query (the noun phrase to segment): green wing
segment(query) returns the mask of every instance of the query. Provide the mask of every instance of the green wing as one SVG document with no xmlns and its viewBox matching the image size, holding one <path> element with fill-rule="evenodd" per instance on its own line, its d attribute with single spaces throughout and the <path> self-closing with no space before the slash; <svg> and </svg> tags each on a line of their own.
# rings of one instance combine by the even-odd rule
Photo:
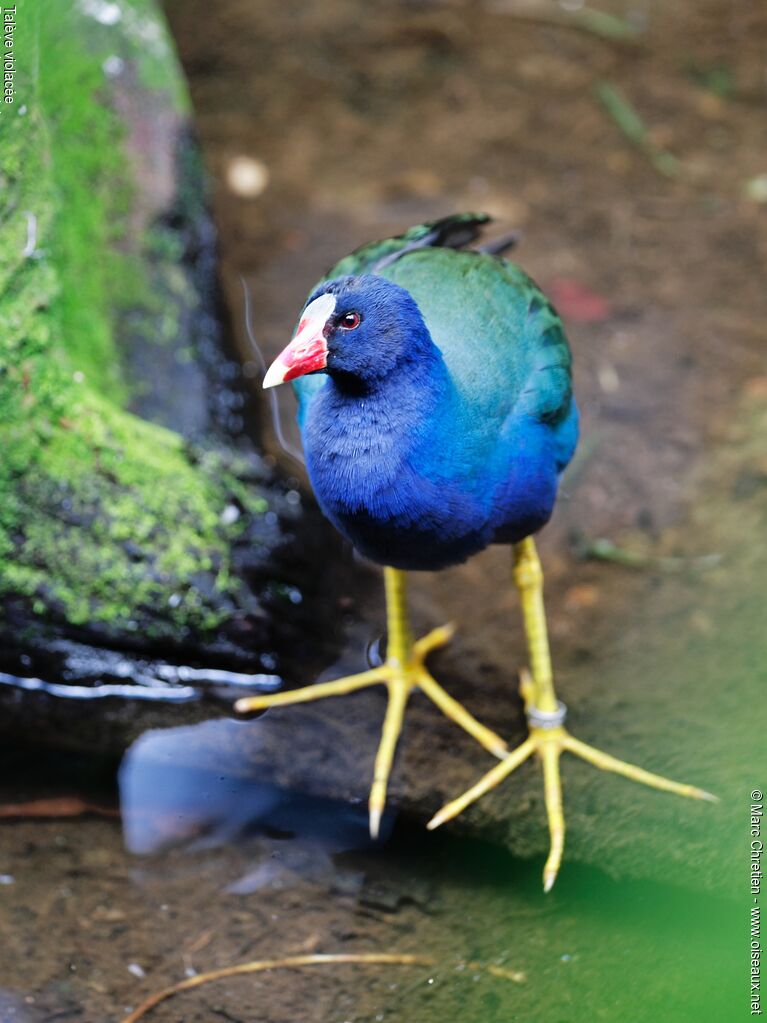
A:
<svg viewBox="0 0 767 1023">
<path fill-rule="evenodd" d="M 522 412 L 556 426 L 568 413 L 571 401 L 571 355 L 559 317 L 535 283 L 522 270 L 510 262 L 474 251 L 430 250 L 413 253 L 383 269 L 382 274 L 411 292 L 466 404 L 487 421 L 488 430 L 494 433 L 511 412 Z"/>
</svg>

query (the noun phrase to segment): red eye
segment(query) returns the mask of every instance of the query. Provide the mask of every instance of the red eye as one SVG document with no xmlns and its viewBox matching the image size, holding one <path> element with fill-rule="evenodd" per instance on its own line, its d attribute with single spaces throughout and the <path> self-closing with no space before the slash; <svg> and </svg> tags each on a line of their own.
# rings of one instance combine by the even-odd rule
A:
<svg viewBox="0 0 767 1023">
<path fill-rule="evenodd" d="M 345 329 L 350 330 L 356 329 L 361 324 L 361 317 L 359 313 L 355 312 L 348 312 L 340 316 L 339 325 Z"/>
</svg>

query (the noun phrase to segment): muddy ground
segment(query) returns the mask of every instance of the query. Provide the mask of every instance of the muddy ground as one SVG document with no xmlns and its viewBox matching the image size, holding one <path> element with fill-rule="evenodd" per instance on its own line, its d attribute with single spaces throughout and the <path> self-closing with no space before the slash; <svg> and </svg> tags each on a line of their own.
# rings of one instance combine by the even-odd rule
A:
<svg viewBox="0 0 767 1023">
<path fill-rule="evenodd" d="M 224 982 L 156 1011 L 156 1020 L 564 1020 L 745 1019 L 745 996 L 735 987 L 738 914 L 745 912 L 743 839 L 749 791 L 766 776 L 758 730 L 765 669 L 764 614 L 767 507 L 767 237 L 758 182 L 767 169 L 763 58 L 767 19 L 758 3 L 615 3 L 608 8 L 637 30 L 622 42 L 593 33 L 553 4 L 328 1 L 317 5 L 226 0 L 216 5 L 168 0 L 167 10 L 190 81 L 220 235 L 223 278 L 246 375 L 258 379 L 243 327 L 241 276 L 252 294 L 254 329 L 268 359 L 285 344 L 309 286 L 340 255 L 369 238 L 458 209 L 485 209 L 525 234 L 515 258 L 559 301 L 573 347 L 584 437 L 553 522 L 540 539 L 558 683 L 578 736 L 653 769 L 702 785 L 723 797 L 718 807 L 681 803 L 566 764 L 569 835 L 565 869 L 553 896 L 544 901 L 538 884 L 546 840 L 539 775 L 531 765 L 444 835 L 422 836 L 424 817 L 490 767 L 487 756 L 419 701 L 414 703 L 394 784 L 406 808 L 384 848 L 367 849 L 362 808 L 382 704 L 375 695 L 270 714 L 255 726 L 217 726 L 190 757 L 187 743 L 143 747 L 146 763 L 165 766 L 170 796 L 122 785 L 127 834 L 149 858 L 126 854 L 118 824 L 109 818 L 3 825 L 2 894 L 14 919 L 0 978 L 9 992 L 8 1020 L 119 1019 L 122 1007 L 191 969 L 301 950 L 427 950 L 441 965 L 429 976 L 355 970 Z M 514 683 L 524 654 L 516 599 L 508 584 L 508 553 L 498 548 L 456 570 L 413 579 L 413 601 L 418 628 L 455 619 L 460 634 L 434 664 L 437 676 L 484 720 L 515 740 L 524 734 Z M 24 759 L 10 762 L 3 800 L 85 790 L 114 807 L 112 784 L 94 793 L 91 772 L 60 771 L 56 789 Z M 345 664 L 363 663 L 365 643 L 381 629 L 382 605 L 373 586 L 369 602 L 355 608 Z M 642 116 L 649 133 L 641 147 L 629 140 L 596 94 L 605 82 L 617 88 Z M 243 156 L 263 162 L 269 184 L 252 199 L 232 190 L 232 161 Z M 639 557 L 640 567 L 583 558 L 583 550 L 600 537 Z M 525 978 L 500 980 L 464 964 L 499 961 Z M 296 473 L 274 443 L 265 405 L 261 425 L 275 457 Z M 676 156 L 674 177 L 658 172 L 658 151 Z M 130 832 L 128 809 L 154 825 Z M 286 424 L 293 406 L 281 395 Z"/>
</svg>

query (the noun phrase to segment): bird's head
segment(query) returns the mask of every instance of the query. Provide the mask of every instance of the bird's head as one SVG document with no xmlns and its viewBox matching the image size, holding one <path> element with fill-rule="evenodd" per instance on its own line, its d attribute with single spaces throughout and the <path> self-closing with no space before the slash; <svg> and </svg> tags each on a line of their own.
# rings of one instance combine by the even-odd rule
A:
<svg viewBox="0 0 767 1023">
<path fill-rule="evenodd" d="M 270 366 L 262 384 L 266 388 L 312 373 L 324 372 L 338 379 L 352 380 L 363 386 L 369 386 L 389 375 L 399 364 L 414 358 L 433 343 L 417 305 L 408 291 L 382 277 L 362 275 L 336 279 L 322 284 L 311 295 L 302 313 L 293 339 Z"/>
</svg>

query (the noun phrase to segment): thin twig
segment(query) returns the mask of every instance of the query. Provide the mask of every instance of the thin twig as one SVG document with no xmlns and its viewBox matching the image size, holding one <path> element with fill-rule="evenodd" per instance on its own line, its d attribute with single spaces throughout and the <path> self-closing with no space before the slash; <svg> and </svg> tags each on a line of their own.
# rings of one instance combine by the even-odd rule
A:
<svg viewBox="0 0 767 1023">
<path fill-rule="evenodd" d="M 38 819 L 58 819 L 93 815 L 110 818 L 120 818 L 120 811 L 114 808 L 90 803 L 76 796 L 63 796 L 44 799 L 35 799 L 20 803 L 0 803 L 0 820 L 14 820 L 27 818 Z"/>
<path fill-rule="evenodd" d="M 301 466 L 305 466 L 305 459 L 302 452 L 288 441 L 283 432 L 280 404 L 275 389 L 270 389 L 268 393 L 268 399 L 275 436 L 280 446 L 287 455 Z M 251 347 L 261 369 L 262 375 L 266 374 L 267 366 L 261 349 L 257 342 L 252 324 L 250 295 L 244 277 L 240 274 L 240 281 L 243 293 L 244 305 L 244 322 L 245 332 Z"/>
<path fill-rule="evenodd" d="M 681 171 L 681 164 L 675 155 L 654 143 L 640 115 L 618 87 L 612 83 L 605 81 L 595 84 L 595 94 L 607 113 L 625 136 L 630 141 L 647 157 L 655 170 L 665 178 L 677 178 Z"/>
<path fill-rule="evenodd" d="M 497 0 L 487 6 L 490 11 L 528 24 L 579 31 L 608 42 L 631 47 L 639 47 L 642 42 L 640 31 L 627 20 L 593 8 L 584 7 L 572 12 L 552 10 L 520 10 L 516 0 Z"/>
<path fill-rule="evenodd" d="M 27 238 L 22 253 L 23 258 L 28 258 L 35 253 L 37 241 L 37 228 L 38 224 L 36 215 L 30 211 L 24 211 L 27 222 Z"/>
<path fill-rule="evenodd" d="M 581 536 L 575 539 L 575 554 L 583 560 L 594 560 L 608 562 L 635 569 L 657 569 L 669 572 L 680 572 L 685 570 L 706 571 L 719 566 L 722 561 L 722 554 L 713 553 L 695 556 L 672 556 L 647 553 L 619 546 L 607 538 L 589 538 Z"/>
<path fill-rule="evenodd" d="M 341 953 L 337 954 L 314 954 L 293 956 L 275 959 L 259 960 L 202 973 L 168 987 L 148 997 L 138 1007 L 122 1020 L 122 1023 L 135 1023 L 160 1003 L 179 993 L 213 981 L 239 975 L 255 973 L 281 968 L 293 968 L 318 965 L 357 964 L 432 966 L 435 962 L 429 957 L 404 954 L 366 953 Z"/>
</svg>

